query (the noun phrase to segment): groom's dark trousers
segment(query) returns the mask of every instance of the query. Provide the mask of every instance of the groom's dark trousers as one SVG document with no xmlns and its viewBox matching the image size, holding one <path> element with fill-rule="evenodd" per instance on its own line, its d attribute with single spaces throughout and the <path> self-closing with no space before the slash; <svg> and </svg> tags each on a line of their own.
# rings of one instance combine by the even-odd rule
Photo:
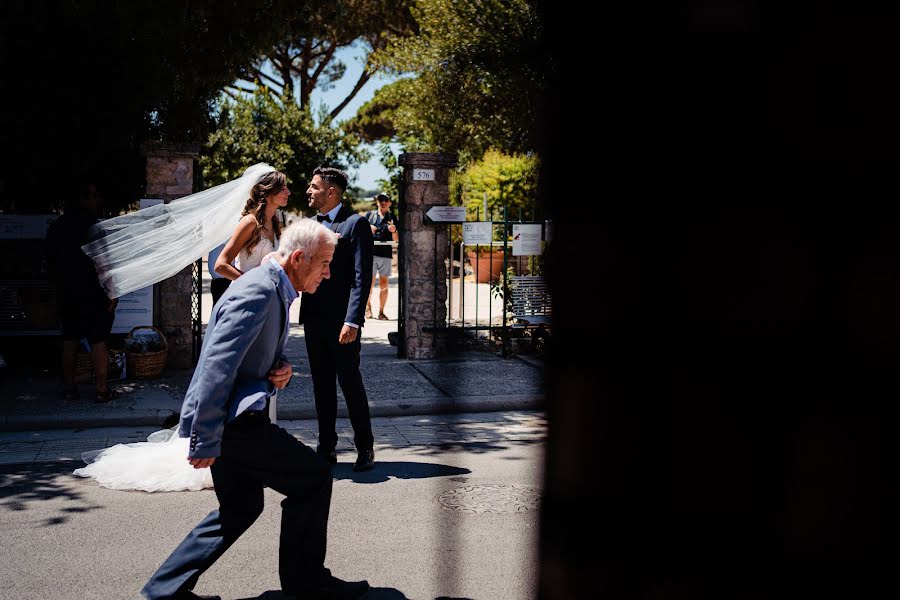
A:
<svg viewBox="0 0 900 600">
<path fill-rule="evenodd" d="M 142 592 L 150 600 L 170 598 L 180 591 L 192 589 L 203 572 L 210 567 L 263 512 L 263 488 L 269 487 L 283 495 L 279 563 L 279 573 L 283 591 L 289 591 L 315 587 L 330 574 L 323 565 L 326 549 L 327 529 L 332 483 L 330 468 L 316 453 L 279 427 L 270 423 L 264 411 L 246 411 L 224 427 L 221 454 L 210 468 L 220 506 L 196 526 L 149 580 Z M 260 557 L 247 557 L 259 561 Z"/>
<path fill-rule="evenodd" d="M 361 342 L 359 334 L 354 342 L 347 344 L 340 344 L 339 337 L 343 322 L 321 324 L 314 322 L 305 324 L 305 341 L 313 383 L 315 403 L 319 428 L 319 445 L 325 452 L 336 449 L 338 438 L 336 432 L 337 406 L 337 391 L 336 378 L 343 391 L 348 410 L 348 414 L 354 433 L 354 444 L 358 450 L 373 449 L 374 442 L 367 396 L 360 371 L 360 358 Z"/>
<path fill-rule="evenodd" d="M 341 386 L 354 432 L 354 442 L 358 451 L 371 450 L 374 442 L 367 396 L 360 371 L 360 355 L 362 328 L 365 322 L 365 312 L 372 279 L 372 237 L 370 224 L 365 218 L 344 206 L 328 226 L 334 232 L 340 235 L 330 266 L 330 278 L 322 281 L 316 292 L 302 294 L 299 321 L 303 325 L 312 378 L 319 429 L 319 446 L 322 451 L 329 452 L 335 450 L 338 440 L 336 431 L 337 403 L 336 379 Z M 339 344 L 339 336 L 345 322 L 358 325 L 356 341 L 349 344 Z"/>
</svg>

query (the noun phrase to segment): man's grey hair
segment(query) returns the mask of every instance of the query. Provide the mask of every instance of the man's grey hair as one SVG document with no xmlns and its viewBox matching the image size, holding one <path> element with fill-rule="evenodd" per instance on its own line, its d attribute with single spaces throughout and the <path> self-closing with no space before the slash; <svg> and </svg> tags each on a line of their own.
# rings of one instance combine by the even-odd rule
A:
<svg viewBox="0 0 900 600">
<path fill-rule="evenodd" d="M 310 261 L 313 256 L 317 254 L 324 244 L 336 245 L 339 236 L 312 218 L 301 218 L 290 225 L 282 232 L 277 253 L 280 259 L 284 259 L 296 250 L 301 250 L 306 262 Z"/>
</svg>

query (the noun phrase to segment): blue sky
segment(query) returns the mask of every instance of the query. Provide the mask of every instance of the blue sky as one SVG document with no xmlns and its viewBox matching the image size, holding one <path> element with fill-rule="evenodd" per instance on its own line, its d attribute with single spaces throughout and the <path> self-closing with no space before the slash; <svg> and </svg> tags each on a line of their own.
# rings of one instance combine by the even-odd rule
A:
<svg viewBox="0 0 900 600">
<path fill-rule="evenodd" d="M 318 89 L 313 91 L 311 100 L 314 113 L 322 103 L 331 108 L 337 106 L 352 89 L 363 69 L 363 51 L 356 47 L 349 47 L 336 53 L 336 57 L 345 63 L 346 69 L 344 77 L 336 83 L 333 88 L 324 92 Z M 337 121 L 343 121 L 354 116 L 359 107 L 372 98 L 376 90 L 383 86 L 397 79 L 379 74 L 371 78 L 337 117 Z M 377 158 L 373 157 L 370 161 L 362 165 L 357 169 L 350 169 L 347 173 L 352 177 L 357 176 L 353 184 L 367 190 L 374 190 L 378 188 L 376 181 L 387 177 L 387 171 L 382 167 Z M 395 152 L 399 151 L 394 147 Z"/>
</svg>

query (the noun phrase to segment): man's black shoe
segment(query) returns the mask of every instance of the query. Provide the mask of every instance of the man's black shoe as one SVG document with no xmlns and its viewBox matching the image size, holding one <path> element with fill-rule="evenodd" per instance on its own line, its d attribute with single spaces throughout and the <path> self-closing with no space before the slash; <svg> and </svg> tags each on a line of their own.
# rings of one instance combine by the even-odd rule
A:
<svg viewBox="0 0 900 600">
<path fill-rule="evenodd" d="M 368 450 L 360 451 L 357 459 L 353 467 L 353 471 L 365 471 L 373 468 L 374 464 L 374 451 L 370 449 Z"/>
<path fill-rule="evenodd" d="M 333 465 L 337 463 L 337 457 L 336 450 L 326 451 L 320 448 L 316 451 L 319 456 L 328 463 Z"/>
<path fill-rule="evenodd" d="M 174 596 L 174 600 L 221 600 L 221 596 L 217 596 L 199 595 L 194 593 L 190 591 L 183 591 Z"/>
<path fill-rule="evenodd" d="M 290 595 L 295 597 L 299 600 L 354 600 L 360 598 L 367 593 L 370 587 L 367 581 L 344 581 L 329 575 L 327 582 L 321 586 L 316 588 L 305 590 L 295 591 L 285 591 Z"/>
</svg>

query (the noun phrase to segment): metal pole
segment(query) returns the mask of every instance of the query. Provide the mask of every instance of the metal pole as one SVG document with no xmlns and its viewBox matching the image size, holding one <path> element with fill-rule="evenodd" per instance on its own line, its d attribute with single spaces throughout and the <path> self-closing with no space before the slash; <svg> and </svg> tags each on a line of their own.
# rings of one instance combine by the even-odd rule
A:
<svg viewBox="0 0 900 600">
<path fill-rule="evenodd" d="M 504 206 L 503 248 L 504 250 L 503 258 L 502 289 L 503 310 L 502 331 L 502 356 L 507 357 L 507 333 L 507 302 L 506 302 L 508 295 L 507 276 L 508 254 L 507 256 L 508 244 L 508 211 L 506 206 Z"/>
<path fill-rule="evenodd" d="M 438 237 L 437 232 L 438 227 L 434 226 L 434 238 L 433 247 L 434 251 L 433 264 L 433 302 L 432 325 L 432 350 L 434 350 L 436 345 L 437 327 L 437 311 L 436 307 L 437 279 L 437 259 L 438 257 L 437 242 Z"/>
<path fill-rule="evenodd" d="M 448 292 L 447 297 L 448 301 L 447 310 L 447 323 L 449 327 L 449 321 L 452 315 L 452 290 L 453 278 L 452 273 L 453 263 L 452 256 L 453 252 L 452 243 L 452 224 L 448 224 L 448 245 L 449 249 L 448 262 Z"/>
<path fill-rule="evenodd" d="M 491 278 L 489 275 L 488 308 L 488 340 L 490 343 L 491 335 L 492 307 L 492 296 L 490 292 L 490 282 Z M 493 208 L 491 206 L 489 218 L 491 225 L 490 245 L 489 250 L 492 255 L 493 249 L 493 228 L 494 224 L 493 217 Z M 489 254 L 489 263 L 492 257 Z M 493 267 L 489 267 L 490 270 Z"/>
<path fill-rule="evenodd" d="M 460 270 L 459 274 L 460 278 L 459 303 L 460 301 L 459 315 L 463 328 L 465 328 L 465 302 L 464 285 L 465 281 L 464 279 L 465 275 L 464 264 L 464 242 L 461 241 L 460 246 Z"/>
</svg>

